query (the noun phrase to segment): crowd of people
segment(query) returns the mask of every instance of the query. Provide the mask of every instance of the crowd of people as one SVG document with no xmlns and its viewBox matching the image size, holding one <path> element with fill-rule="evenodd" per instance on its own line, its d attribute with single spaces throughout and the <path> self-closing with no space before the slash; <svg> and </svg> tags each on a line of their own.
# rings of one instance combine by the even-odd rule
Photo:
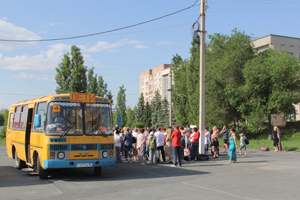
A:
<svg viewBox="0 0 300 200">
<path fill-rule="evenodd" d="M 167 128 L 159 127 L 155 129 L 149 128 L 125 127 L 121 129 L 117 126 L 115 126 L 114 131 L 116 150 L 116 163 L 126 162 L 124 163 L 137 161 L 141 165 L 149 164 L 150 165 L 155 164 L 158 162 L 166 162 L 172 164 L 172 167 L 181 167 L 182 163 L 185 162 L 199 159 L 199 145 L 200 133 L 196 127 L 191 128 L 187 125 L 186 127 L 181 127 L 177 126 Z M 205 128 L 205 139 L 204 144 L 205 153 L 208 157 L 209 152 L 208 152 L 210 145 L 213 158 L 219 158 L 219 135 L 223 134 L 224 146 L 225 150 L 224 153 L 227 153 L 229 158 L 229 163 L 235 163 L 237 160 L 236 152 L 238 147 L 237 144 L 237 140 L 235 131 L 232 127 L 229 132 L 226 126 L 224 126 L 221 133 L 215 125 L 211 134 L 208 128 Z M 246 144 L 246 137 L 242 134 L 240 134 L 240 156 L 244 149 L 245 155 L 247 157 Z M 124 161 L 121 160 L 121 155 L 125 157 Z"/>
</svg>

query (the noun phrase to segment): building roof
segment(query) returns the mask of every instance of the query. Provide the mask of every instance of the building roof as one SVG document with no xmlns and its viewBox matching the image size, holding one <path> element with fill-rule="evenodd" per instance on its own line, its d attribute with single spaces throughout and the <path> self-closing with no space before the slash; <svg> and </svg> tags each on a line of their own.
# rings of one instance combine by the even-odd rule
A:
<svg viewBox="0 0 300 200">
<path fill-rule="evenodd" d="M 253 39 L 253 41 L 264 38 L 270 36 L 274 36 L 287 38 L 296 39 L 300 40 L 300 38 L 285 36 L 273 34 L 270 34 L 259 38 Z"/>
</svg>

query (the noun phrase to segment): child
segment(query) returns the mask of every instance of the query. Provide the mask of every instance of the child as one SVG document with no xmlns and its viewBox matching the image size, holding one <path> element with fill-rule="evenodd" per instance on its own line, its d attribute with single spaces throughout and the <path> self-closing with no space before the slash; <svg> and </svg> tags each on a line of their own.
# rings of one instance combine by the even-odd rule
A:
<svg viewBox="0 0 300 200">
<path fill-rule="evenodd" d="M 245 156 L 247 156 L 246 145 L 245 140 L 246 138 L 244 134 L 242 132 L 240 135 L 240 151 L 239 155 L 241 156 L 242 149 L 244 149 L 245 153 Z"/>
<path fill-rule="evenodd" d="M 149 147 L 149 163 L 150 165 L 153 164 L 155 165 L 156 163 L 156 157 L 155 155 L 157 146 L 156 145 L 156 140 L 154 136 L 154 133 L 152 132 L 150 132 L 149 141 L 148 143 Z"/>
</svg>

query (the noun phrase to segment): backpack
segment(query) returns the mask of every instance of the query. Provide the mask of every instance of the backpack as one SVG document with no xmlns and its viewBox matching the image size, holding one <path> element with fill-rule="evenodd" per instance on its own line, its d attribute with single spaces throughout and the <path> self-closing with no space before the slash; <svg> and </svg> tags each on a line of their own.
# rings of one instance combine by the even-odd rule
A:
<svg viewBox="0 0 300 200">
<path fill-rule="evenodd" d="M 153 150 L 156 149 L 156 141 L 154 137 L 153 136 L 150 138 L 149 149 Z"/>
<path fill-rule="evenodd" d="M 136 138 L 134 137 L 132 137 L 132 142 L 133 144 L 137 142 Z"/>
<path fill-rule="evenodd" d="M 245 144 L 248 145 L 249 143 L 249 141 L 246 137 L 245 139 Z"/>
</svg>

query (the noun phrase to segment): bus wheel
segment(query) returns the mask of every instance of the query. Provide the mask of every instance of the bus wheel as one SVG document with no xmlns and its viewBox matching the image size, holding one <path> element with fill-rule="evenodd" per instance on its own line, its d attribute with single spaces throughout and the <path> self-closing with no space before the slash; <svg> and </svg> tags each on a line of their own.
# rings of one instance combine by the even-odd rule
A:
<svg viewBox="0 0 300 200">
<path fill-rule="evenodd" d="M 94 167 L 94 175 L 97 176 L 101 176 L 101 172 L 102 168 L 100 167 Z"/>
<path fill-rule="evenodd" d="M 26 165 L 24 161 L 20 160 L 17 155 L 17 151 L 15 151 L 15 156 L 14 154 L 15 158 L 15 166 L 17 169 L 21 169 L 25 167 L 25 165 Z"/>
<path fill-rule="evenodd" d="M 39 176 L 40 179 L 47 179 L 48 175 L 48 171 L 42 168 L 40 164 L 40 159 L 38 155 L 37 160 L 37 169 Z"/>
</svg>

